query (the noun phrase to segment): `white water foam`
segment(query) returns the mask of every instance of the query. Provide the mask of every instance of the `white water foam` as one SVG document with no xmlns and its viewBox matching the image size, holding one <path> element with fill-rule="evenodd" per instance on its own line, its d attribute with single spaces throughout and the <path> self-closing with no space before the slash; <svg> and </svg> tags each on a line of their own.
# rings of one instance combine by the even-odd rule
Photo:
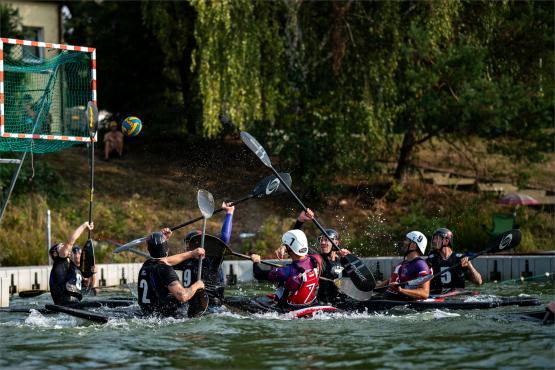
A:
<svg viewBox="0 0 555 370">
<path fill-rule="evenodd" d="M 43 315 L 37 310 L 31 309 L 29 316 L 25 320 L 24 324 L 28 326 L 59 329 L 70 327 L 76 327 L 78 322 L 76 318 L 66 315 L 56 315 L 48 317 Z"/>
</svg>

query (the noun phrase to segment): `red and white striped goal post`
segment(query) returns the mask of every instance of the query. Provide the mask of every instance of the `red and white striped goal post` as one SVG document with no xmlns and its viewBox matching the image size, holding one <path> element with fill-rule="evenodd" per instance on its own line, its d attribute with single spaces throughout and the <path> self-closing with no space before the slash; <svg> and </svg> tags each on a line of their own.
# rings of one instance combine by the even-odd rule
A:
<svg viewBox="0 0 555 370">
<path fill-rule="evenodd" d="M 96 60 L 96 48 L 63 44 L 50 43 L 9 38 L 0 38 L 0 137 L 23 139 L 37 139 L 61 141 L 68 141 L 87 142 L 91 141 L 90 136 L 47 135 L 41 134 L 10 133 L 5 132 L 4 121 L 4 64 L 3 43 L 18 45 L 38 47 L 48 49 L 54 49 L 86 52 L 91 54 L 91 70 L 92 74 L 91 89 L 92 102 L 97 106 Z M 97 141 L 97 134 L 96 132 L 93 141 Z"/>
</svg>

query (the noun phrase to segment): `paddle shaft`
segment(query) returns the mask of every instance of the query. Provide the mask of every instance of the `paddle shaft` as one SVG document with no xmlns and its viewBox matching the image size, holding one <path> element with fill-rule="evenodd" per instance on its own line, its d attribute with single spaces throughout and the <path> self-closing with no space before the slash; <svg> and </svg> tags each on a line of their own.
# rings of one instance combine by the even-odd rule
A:
<svg viewBox="0 0 555 370">
<path fill-rule="evenodd" d="M 170 228 L 171 231 L 174 231 L 201 220 L 203 219 L 203 216 L 200 216 L 194 219 L 193 219 L 181 224 Z M 243 202 L 250 199 L 254 198 L 255 197 L 254 193 L 249 195 L 236 201 L 233 201 L 229 203 L 230 206 L 234 206 Z M 224 208 L 220 208 L 216 210 L 214 210 L 213 214 L 218 213 L 224 210 Z"/>
<path fill-rule="evenodd" d="M 89 212 L 89 224 L 93 223 L 92 222 L 93 216 L 93 207 L 94 185 L 94 132 L 92 132 L 91 135 L 90 145 L 91 147 L 90 154 L 91 152 L 90 159 L 90 191 Z M 88 239 L 92 239 L 92 231 L 89 227 L 88 234 Z"/>
<path fill-rule="evenodd" d="M 181 224 L 170 228 L 171 231 L 174 231 L 196 222 L 202 220 L 204 216 L 200 216 L 194 219 L 193 219 Z M 127 243 L 122 245 L 117 248 L 125 247 L 123 248 L 128 248 L 131 246 L 137 245 L 145 241 L 149 236 L 146 236 L 141 238 L 133 240 Z M 230 206 L 234 206 L 247 200 L 255 197 L 258 195 L 252 194 L 247 196 L 236 201 L 230 202 Z M 212 213 L 218 213 L 224 210 L 224 208 L 219 208 Z M 115 252 L 120 252 L 128 249 L 123 249 Z"/>
<path fill-rule="evenodd" d="M 236 252 L 235 252 L 228 247 L 229 252 L 230 251 L 232 255 L 242 258 L 250 260 L 252 260 L 250 256 Z M 260 263 L 270 266 L 279 268 L 284 266 L 275 263 L 264 261 L 260 261 Z"/>
<path fill-rule="evenodd" d="M 201 248 L 204 248 L 205 240 L 205 232 L 206 228 L 207 218 L 203 216 L 203 227 L 201 237 Z M 199 259 L 198 270 L 197 282 L 201 280 L 202 278 L 202 273 L 203 257 L 200 257 Z"/>
<path fill-rule="evenodd" d="M 287 183 L 285 183 L 279 174 L 272 165 L 267 166 L 270 168 L 276 177 L 280 180 L 283 185 L 287 190 L 294 198 L 306 213 L 308 209 L 298 197 L 290 187 Z M 335 250 L 339 251 L 340 249 L 334 241 L 325 231 L 325 230 L 314 216 L 312 219 L 313 222 L 321 232 L 330 242 L 335 249 Z"/>
</svg>

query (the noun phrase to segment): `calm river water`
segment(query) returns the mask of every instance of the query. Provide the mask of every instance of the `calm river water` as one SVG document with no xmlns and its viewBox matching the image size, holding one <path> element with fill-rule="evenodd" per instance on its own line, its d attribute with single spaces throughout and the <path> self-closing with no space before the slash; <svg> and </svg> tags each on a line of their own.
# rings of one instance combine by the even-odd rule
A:
<svg viewBox="0 0 555 370">
<path fill-rule="evenodd" d="M 132 369 L 163 368 L 212 369 L 316 369 L 320 368 L 355 369 L 553 369 L 555 365 L 555 327 L 519 319 L 514 313 L 542 309 L 542 307 L 503 307 L 487 310 L 456 311 L 438 310 L 419 313 L 405 309 L 396 309 L 383 314 L 326 314 L 312 319 L 291 320 L 275 315 L 239 315 L 226 312 L 208 315 L 199 319 L 149 319 L 117 319 L 104 325 L 94 324 L 61 314 L 55 315 L 0 313 L 0 335 L 3 342 L 0 360 L 0 368 L 49 369 L 80 368 L 86 369 L 119 368 Z M 545 302 L 555 299 L 555 291 L 552 283 L 501 285 L 487 284 L 479 289 L 484 293 L 503 296 L 525 294 L 536 296 Z M 31 299 L 13 298 L 12 305 L 49 303 L 49 295 Z M 269 291 L 267 287 L 246 287 L 241 289 L 229 290 L 229 294 L 251 294 Z M 103 298 L 127 293 L 121 292 L 103 293 Z"/>
</svg>

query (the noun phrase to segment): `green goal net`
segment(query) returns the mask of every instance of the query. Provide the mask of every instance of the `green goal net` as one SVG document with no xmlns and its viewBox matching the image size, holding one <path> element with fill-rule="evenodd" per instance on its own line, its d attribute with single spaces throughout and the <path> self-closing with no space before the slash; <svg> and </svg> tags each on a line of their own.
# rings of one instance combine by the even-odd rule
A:
<svg viewBox="0 0 555 370">
<path fill-rule="evenodd" d="M 86 142 L 90 140 L 85 114 L 88 101 L 96 102 L 96 86 L 95 49 L 91 48 L 0 38 L 0 152 L 22 152 L 45 153 L 58 151 L 81 142 Z"/>
</svg>

